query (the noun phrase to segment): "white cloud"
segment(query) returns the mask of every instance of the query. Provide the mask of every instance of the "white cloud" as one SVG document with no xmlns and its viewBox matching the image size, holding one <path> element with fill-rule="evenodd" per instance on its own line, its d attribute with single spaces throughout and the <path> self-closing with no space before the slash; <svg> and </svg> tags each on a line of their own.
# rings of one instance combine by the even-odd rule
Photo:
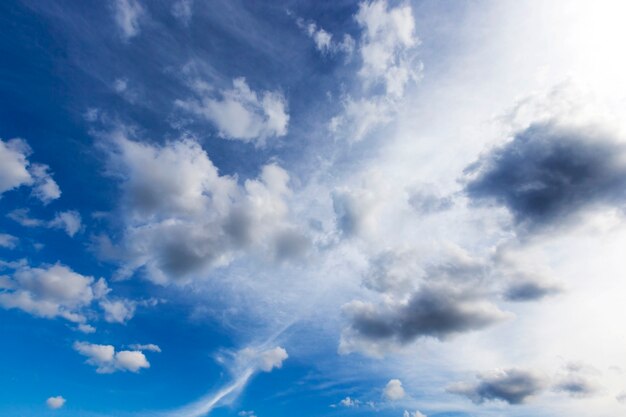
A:
<svg viewBox="0 0 626 417">
<path fill-rule="evenodd" d="M 235 178 L 221 175 L 198 143 L 188 139 L 172 142 L 160 147 L 132 141 L 120 133 L 112 138 L 110 170 L 121 178 L 124 197 L 122 221 L 125 227 L 123 238 L 117 246 L 104 237 L 100 239 L 101 254 L 124 264 L 120 274 L 129 275 L 141 268 L 152 281 L 163 283 L 174 281 L 183 282 L 202 276 L 212 267 L 228 265 L 241 249 L 249 249 L 274 256 L 279 251 L 284 233 L 294 230 L 288 218 L 289 177 L 285 170 L 274 164 L 263 166 L 258 179 L 248 179 L 240 186 Z"/>
<path fill-rule="evenodd" d="M 298 19 L 297 22 L 298 26 L 314 41 L 316 49 L 324 54 L 333 54 L 338 52 L 342 52 L 348 55 L 351 55 L 355 47 L 355 41 L 349 34 L 345 34 L 343 38 L 340 42 L 335 41 L 332 34 L 323 29 L 313 22 L 305 23 L 302 19 Z"/>
<path fill-rule="evenodd" d="M 426 415 L 417 410 L 416 410 L 413 412 L 411 412 L 407 410 L 406 409 L 403 413 L 403 417 L 427 417 Z"/>
<path fill-rule="evenodd" d="M 6 142 L 0 140 L 0 194 L 18 187 L 22 185 L 31 185 L 33 180 L 27 168 L 29 164 L 27 158 L 31 152 L 26 142 L 21 139 L 12 139 Z"/>
<path fill-rule="evenodd" d="M 136 307 L 136 302 L 124 299 L 114 300 L 105 299 L 100 301 L 99 305 L 104 312 L 104 320 L 110 323 L 124 323 L 131 319 L 134 315 Z"/>
<path fill-rule="evenodd" d="M 32 268 L 26 265 L 22 265 L 14 272 L 13 276 L 0 284 L 0 306 L 7 309 L 16 308 L 39 317 L 51 318 L 60 317 L 75 323 L 82 323 L 86 322 L 85 310 L 99 295 L 98 288 L 105 284 L 102 278 L 97 282 L 92 276 L 84 276 L 74 272 L 66 266 L 57 264 L 36 268 Z"/>
<path fill-rule="evenodd" d="M 176 104 L 186 110 L 205 118 L 214 124 L 217 128 L 221 137 L 228 139 L 240 140 L 246 142 L 253 142 L 258 145 L 263 145 L 268 138 L 285 136 L 287 132 L 289 118 L 286 100 L 281 93 L 273 91 L 265 91 L 259 94 L 251 90 L 244 78 L 235 78 L 233 82 L 233 89 L 220 91 L 217 97 L 205 88 L 198 89 L 198 93 L 202 95 L 201 99 L 177 100 Z"/>
<path fill-rule="evenodd" d="M 76 351 L 88 358 L 86 362 L 90 365 L 95 366 L 97 373 L 112 373 L 118 371 L 128 371 L 136 373 L 141 369 L 149 368 L 150 364 L 143 353 L 137 350 L 130 351 L 126 350 L 116 352 L 114 346 L 108 345 L 91 344 L 86 342 L 75 342 L 73 346 Z"/>
<path fill-rule="evenodd" d="M 277 347 L 270 349 L 266 349 L 262 350 L 249 347 L 241 350 L 236 353 L 236 361 L 242 368 L 251 368 L 260 370 L 264 372 L 270 372 L 275 368 L 281 368 L 283 361 L 287 359 L 288 357 L 287 351 L 281 347 Z"/>
<path fill-rule="evenodd" d="M 396 401 L 401 399 L 405 397 L 405 391 L 402 385 L 402 382 L 398 379 L 391 379 L 386 385 L 383 391 L 383 394 L 386 399 L 392 401 Z"/>
<path fill-rule="evenodd" d="M 29 209 L 15 209 L 6 216 L 25 227 L 42 227 L 54 229 L 63 229 L 71 238 L 82 229 L 82 220 L 80 214 L 76 211 L 73 210 L 56 213 L 55 217 L 51 220 L 47 221 L 35 218 L 29 216 Z"/>
<path fill-rule="evenodd" d="M 15 248 L 19 240 L 17 237 L 8 234 L 2 233 L 0 233 L 0 247 L 4 248 L 11 249 Z"/>
<path fill-rule="evenodd" d="M 49 166 L 41 164 L 32 164 L 28 161 L 28 157 L 32 152 L 26 141 L 16 138 L 5 142 L 0 138 L 0 195 L 5 192 L 19 187 L 24 185 L 32 187 L 32 194 L 45 204 L 60 197 L 61 193 L 59 186 L 54 180 L 49 172 Z"/>
<path fill-rule="evenodd" d="M 123 38 L 127 40 L 139 34 L 140 32 L 140 22 L 145 12 L 143 7 L 138 0 L 114 0 L 114 17 Z"/>
<path fill-rule="evenodd" d="M 81 230 L 82 227 L 80 214 L 76 211 L 65 211 L 56 214 L 54 219 L 48 223 L 48 227 L 55 228 L 60 228 L 64 229 L 67 234 L 72 237 Z"/>
<path fill-rule="evenodd" d="M 62 407 L 63 407 L 66 402 L 66 399 L 61 396 L 56 396 L 54 397 L 49 397 L 46 401 L 46 405 L 51 409 L 58 409 Z"/>
<path fill-rule="evenodd" d="M 414 32 L 415 28 L 411 7 L 407 4 L 390 9 L 386 0 L 378 0 L 370 2 L 362 2 L 355 17 L 357 21 L 364 31 L 359 48 L 363 64 L 359 72 L 366 85 L 370 85 L 381 82 L 385 84 L 387 94 L 396 97 L 401 97 L 404 93 L 404 87 L 409 80 L 417 77 L 408 53 L 419 41 Z"/>
<path fill-rule="evenodd" d="M 161 348 L 157 345 L 153 344 L 135 344 L 128 346 L 132 349 L 135 350 L 146 351 L 150 351 L 159 353 L 161 352 Z"/>
</svg>

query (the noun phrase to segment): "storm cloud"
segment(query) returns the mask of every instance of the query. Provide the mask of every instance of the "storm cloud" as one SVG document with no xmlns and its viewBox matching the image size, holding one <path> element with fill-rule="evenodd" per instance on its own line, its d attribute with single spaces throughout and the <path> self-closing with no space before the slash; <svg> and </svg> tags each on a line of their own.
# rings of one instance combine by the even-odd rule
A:
<svg viewBox="0 0 626 417">
<path fill-rule="evenodd" d="M 466 173 L 474 176 L 465 187 L 468 195 L 473 201 L 493 203 L 506 207 L 512 215 L 517 226 L 531 230 L 559 224 L 586 209 L 604 206 L 622 207 L 626 200 L 626 145 L 618 141 L 614 134 L 592 126 L 581 128 L 566 127 L 553 123 L 535 124 L 516 134 L 513 140 L 485 155 L 467 169 Z"/>
</svg>

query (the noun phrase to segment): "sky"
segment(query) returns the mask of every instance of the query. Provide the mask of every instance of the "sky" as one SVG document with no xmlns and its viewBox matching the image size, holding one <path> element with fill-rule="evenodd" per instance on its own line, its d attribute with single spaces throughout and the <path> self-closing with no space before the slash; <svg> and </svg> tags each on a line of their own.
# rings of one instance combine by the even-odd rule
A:
<svg viewBox="0 0 626 417">
<path fill-rule="evenodd" d="M 351 417 L 615 417 L 626 413 L 625 247 L 626 243 L 626 63 L 623 52 L 625 4 L 619 0 L 384 0 L 338 1 L 142 0 L 66 1 L 7 0 L 0 3 L 0 364 L 0 416 L 155 417 Z"/>
</svg>

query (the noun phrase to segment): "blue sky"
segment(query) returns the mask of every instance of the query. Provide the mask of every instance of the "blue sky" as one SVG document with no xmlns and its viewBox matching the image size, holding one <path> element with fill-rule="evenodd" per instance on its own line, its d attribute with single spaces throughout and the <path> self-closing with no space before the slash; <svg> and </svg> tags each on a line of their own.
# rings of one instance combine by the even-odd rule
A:
<svg viewBox="0 0 626 417">
<path fill-rule="evenodd" d="M 7 0 L 0 9 L 0 415 L 19 416 L 239 417 L 300 416 L 463 417 L 467 416 L 610 417 L 622 414 L 626 403 L 626 333 L 620 319 L 623 315 L 626 179 L 626 60 L 621 57 L 624 5 L 618 1 L 497 1 L 373 0 L 321 2 L 296 0 L 280 2 L 173 0 L 39 1 Z"/>
</svg>

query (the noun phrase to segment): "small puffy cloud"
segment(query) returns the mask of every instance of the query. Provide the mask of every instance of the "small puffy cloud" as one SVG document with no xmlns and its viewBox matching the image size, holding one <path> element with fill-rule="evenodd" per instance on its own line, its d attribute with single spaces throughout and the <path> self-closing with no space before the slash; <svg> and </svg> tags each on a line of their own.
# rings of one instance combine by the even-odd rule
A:
<svg viewBox="0 0 626 417">
<path fill-rule="evenodd" d="M 332 194 L 333 207 L 336 218 L 337 228 L 341 235 L 348 238 L 370 232 L 376 227 L 375 216 L 378 200 L 374 194 L 365 190 L 351 190 L 346 188 L 335 190 Z"/>
<path fill-rule="evenodd" d="M 86 363 L 96 367 L 96 373 L 112 373 L 118 371 L 128 371 L 136 373 L 141 369 L 150 367 L 150 363 L 142 352 L 137 350 L 130 351 L 126 350 L 116 352 L 114 346 L 108 345 L 91 344 L 86 342 L 75 342 L 73 346 L 76 351 L 82 355 L 88 358 Z"/>
<path fill-rule="evenodd" d="M 396 106 L 394 102 L 384 97 L 376 97 L 356 99 L 348 97 L 343 100 L 343 112 L 339 115 L 332 118 L 329 125 L 329 130 L 334 133 L 344 137 L 350 142 L 358 142 L 362 140 L 377 129 L 391 121 Z"/>
<path fill-rule="evenodd" d="M 349 408 L 353 407 L 357 407 L 360 405 L 360 401 L 352 398 L 348 396 L 343 399 L 339 401 L 338 405 L 342 407 L 346 407 Z"/>
<path fill-rule="evenodd" d="M 203 96 L 198 100 L 192 99 L 184 101 L 179 100 L 175 103 L 183 109 L 206 119 L 215 125 L 221 137 L 228 139 L 240 140 L 244 142 L 253 142 L 258 145 L 263 145 L 268 138 L 285 136 L 287 132 L 289 118 L 286 99 L 281 93 L 273 91 L 265 91 L 259 94 L 251 89 L 244 78 L 235 78 L 233 82 L 233 89 L 223 90 L 216 95 L 204 88 L 198 91 Z"/>
<path fill-rule="evenodd" d="M 58 409 L 62 407 L 63 407 L 66 402 L 65 398 L 61 396 L 55 396 L 53 397 L 49 397 L 46 401 L 46 405 L 51 409 Z"/>
<path fill-rule="evenodd" d="M 478 375 L 478 381 L 474 383 L 457 383 L 447 388 L 448 392 L 466 397 L 477 404 L 487 401 L 499 400 L 511 404 L 521 404 L 527 401 L 531 397 L 538 394 L 543 391 L 547 383 L 544 378 L 532 372 L 518 369 L 510 369 L 506 370 L 500 370 Z"/>
<path fill-rule="evenodd" d="M 27 158 L 31 151 L 26 142 L 21 139 L 12 139 L 5 142 L 0 139 L 0 194 L 18 187 L 32 184 L 32 178 L 28 168 L 29 163 Z"/>
<path fill-rule="evenodd" d="M 123 39 L 127 40 L 139 34 L 140 30 L 140 22 L 145 12 L 143 7 L 138 0 L 113 0 L 114 12 L 114 17 L 120 31 L 120 33 Z"/>
<path fill-rule="evenodd" d="M 17 308 L 36 316 L 48 318 L 60 317 L 75 323 L 83 323 L 87 320 L 84 311 L 100 294 L 98 288 L 105 284 L 102 278 L 97 281 L 92 276 L 83 276 L 60 264 L 56 264 L 35 268 L 25 265 L 19 266 L 10 278 L 0 284 L 0 306 L 7 309 Z"/>
<path fill-rule="evenodd" d="M 434 190 L 434 187 L 428 187 L 423 185 L 408 190 L 409 194 L 408 201 L 411 207 L 415 209 L 420 214 L 424 215 L 448 210 L 452 207 L 454 203 L 451 196 L 442 196 Z"/>
<path fill-rule="evenodd" d="M 82 222 L 80 214 L 76 211 L 71 210 L 58 213 L 54 216 L 56 217 L 48 223 L 48 227 L 55 228 L 60 228 L 64 230 L 71 237 L 72 237 L 81 230 L 82 226 L 81 222 Z"/>
<path fill-rule="evenodd" d="M 603 207 L 622 207 L 626 201 L 626 144 L 609 131 L 592 125 L 582 127 L 565 125 L 554 122 L 545 122 L 532 125 L 516 134 L 512 140 L 482 156 L 478 161 L 465 171 L 472 176 L 466 186 L 466 192 L 471 199 L 477 202 L 493 203 L 506 207 L 512 215 L 517 227 L 522 230 L 534 230 L 559 225 L 588 209 Z"/>
<path fill-rule="evenodd" d="M 28 157 L 32 152 L 26 141 L 16 138 L 5 142 L 0 138 L 0 195 L 5 192 L 23 186 L 28 186 L 32 187 L 32 194 L 45 204 L 60 197 L 61 193 L 60 189 L 49 172 L 49 166 L 41 164 L 32 164 L 28 161 Z"/>
<path fill-rule="evenodd" d="M 403 417 L 427 417 L 426 415 L 417 410 L 411 412 L 407 410 L 404 410 L 403 415 Z"/>
<path fill-rule="evenodd" d="M 236 363 L 240 366 L 246 368 L 250 368 L 266 372 L 270 372 L 275 368 L 281 368 L 284 360 L 288 358 L 287 351 L 281 347 L 277 347 L 270 349 L 259 350 L 254 348 L 248 347 L 237 352 L 235 356 Z"/>
<path fill-rule="evenodd" d="M 105 299 L 100 301 L 99 305 L 102 309 L 104 313 L 104 320 L 110 323 L 125 323 L 133 317 L 136 309 L 136 302 L 124 299 L 115 300 Z"/>
<path fill-rule="evenodd" d="M 402 382 L 398 379 L 391 379 L 386 385 L 383 391 L 383 395 L 387 400 L 392 401 L 396 401 L 401 399 L 405 397 L 405 391 L 402 385 Z"/>
<path fill-rule="evenodd" d="M 0 247 L 8 249 L 12 249 L 15 248 L 19 240 L 18 238 L 9 234 L 1 233 L 0 234 Z"/>
</svg>

